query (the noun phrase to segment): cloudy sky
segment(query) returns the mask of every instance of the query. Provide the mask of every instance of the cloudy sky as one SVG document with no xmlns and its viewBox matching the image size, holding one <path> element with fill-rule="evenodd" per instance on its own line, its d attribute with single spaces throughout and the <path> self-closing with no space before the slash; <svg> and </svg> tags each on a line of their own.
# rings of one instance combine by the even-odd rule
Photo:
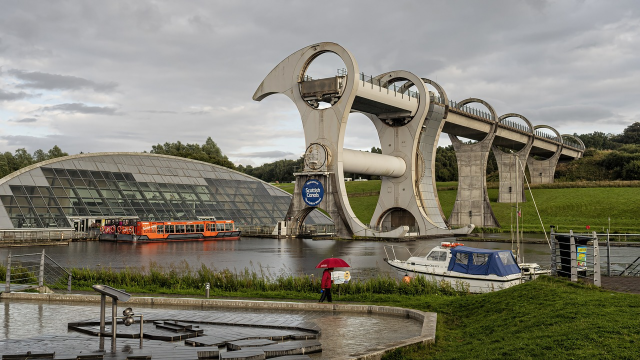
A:
<svg viewBox="0 0 640 360">
<path fill-rule="evenodd" d="M 69 153 L 111 151 L 149 151 L 154 144 L 175 141 L 203 143 L 210 135 L 233 162 L 254 165 L 283 158 L 296 158 L 304 152 L 302 126 L 295 106 L 283 95 L 269 97 L 259 103 L 251 100 L 254 91 L 270 70 L 286 57 L 304 46 L 323 41 L 333 41 L 352 51 L 363 73 L 375 75 L 386 71 L 402 69 L 440 82 L 452 100 L 479 97 L 491 103 L 498 113 L 518 112 L 537 124 L 549 124 L 564 133 L 599 131 L 617 133 L 640 117 L 640 2 L 634 1 L 370 1 L 100 1 L 0 1 L 0 151 L 13 151 L 18 148 L 47 150 L 56 144 Z M 361 149 L 380 146 L 372 126 L 365 118 L 354 116 L 350 120 L 345 147 Z M 332 76 L 341 64 L 330 57 L 317 59 L 312 76 Z"/>
</svg>

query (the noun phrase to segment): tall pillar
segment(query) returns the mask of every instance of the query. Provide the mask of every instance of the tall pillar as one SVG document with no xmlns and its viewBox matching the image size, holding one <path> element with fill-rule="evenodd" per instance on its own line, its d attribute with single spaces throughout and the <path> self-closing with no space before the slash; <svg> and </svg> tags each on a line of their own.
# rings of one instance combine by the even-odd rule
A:
<svg viewBox="0 0 640 360">
<path fill-rule="evenodd" d="M 530 156 L 527 159 L 527 164 L 530 176 L 529 180 L 531 184 L 545 184 L 554 182 L 554 176 L 556 167 L 562 151 L 562 137 L 556 129 L 546 125 L 538 125 L 534 127 L 534 131 L 539 128 L 546 128 L 555 132 L 557 136 L 557 150 L 552 156 L 544 160 L 537 160 Z"/>
<path fill-rule="evenodd" d="M 491 147 L 497 162 L 499 173 L 499 190 L 497 202 L 502 203 L 507 203 L 526 202 L 524 187 L 524 168 L 533 144 L 534 136 L 533 126 L 524 116 L 514 113 L 510 113 L 502 116 L 498 119 L 498 123 L 510 117 L 517 117 L 526 122 L 530 130 L 530 135 L 524 147 L 517 152 L 508 153 L 503 151 L 495 145 Z"/>
<path fill-rule="evenodd" d="M 454 135 L 449 134 L 456 154 L 458 169 L 458 189 L 456 199 L 449 221 L 450 225 L 457 226 L 472 224 L 482 227 L 500 227 L 491 208 L 487 192 L 486 179 L 486 172 L 488 157 L 497 128 L 496 113 L 490 105 L 481 99 L 470 98 L 459 102 L 457 106 L 460 110 L 464 105 L 471 103 L 481 103 L 491 112 L 494 123 L 484 139 L 474 144 L 465 144 Z"/>
<path fill-rule="evenodd" d="M 304 221 L 311 212 L 317 208 L 321 208 L 327 212 L 334 222 L 335 230 L 337 236 L 343 238 L 351 237 L 352 233 L 350 233 L 343 219 L 344 215 L 340 212 L 340 207 L 336 204 L 335 197 L 338 196 L 338 192 L 333 185 L 335 183 L 334 174 L 326 172 L 318 172 L 316 173 L 303 173 L 295 174 L 295 179 L 294 194 L 299 194 L 300 196 L 294 196 L 287 212 L 285 220 L 287 221 L 287 235 L 296 237 L 301 234 L 303 227 Z M 322 193 L 318 193 L 320 201 L 311 205 L 305 202 L 305 196 L 302 194 L 306 191 L 305 186 L 309 180 L 314 180 L 321 184 Z M 321 188 L 315 183 L 314 189 Z"/>
</svg>

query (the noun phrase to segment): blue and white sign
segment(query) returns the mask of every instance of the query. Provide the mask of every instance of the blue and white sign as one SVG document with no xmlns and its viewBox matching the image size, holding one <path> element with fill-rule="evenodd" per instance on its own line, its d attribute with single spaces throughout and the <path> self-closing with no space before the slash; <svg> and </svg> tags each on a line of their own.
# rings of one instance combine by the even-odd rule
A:
<svg viewBox="0 0 640 360">
<path fill-rule="evenodd" d="M 320 181 L 313 179 L 306 181 L 302 189 L 302 197 L 305 203 L 310 206 L 318 206 L 323 199 L 324 193 L 324 189 L 322 184 Z"/>
</svg>

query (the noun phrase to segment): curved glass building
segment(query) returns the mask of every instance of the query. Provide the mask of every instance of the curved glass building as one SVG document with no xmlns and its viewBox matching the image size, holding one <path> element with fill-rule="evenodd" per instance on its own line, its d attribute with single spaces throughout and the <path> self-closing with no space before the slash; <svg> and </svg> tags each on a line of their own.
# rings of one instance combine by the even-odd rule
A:
<svg viewBox="0 0 640 360">
<path fill-rule="evenodd" d="M 94 153 L 76 155 L 44 161 L 22 169 L 0 179 L 0 229 L 39 228 L 75 228 L 82 231 L 95 221 L 110 218 L 138 218 L 142 220 L 192 220 L 200 218 L 212 218 L 234 220 L 237 226 L 275 226 L 277 222 L 284 219 L 291 200 L 291 194 L 258 179 L 230 169 L 194 160 L 170 156 L 144 153 Z M 306 222 L 310 224 L 332 224 L 331 220 L 319 211 L 314 211 Z"/>
</svg>

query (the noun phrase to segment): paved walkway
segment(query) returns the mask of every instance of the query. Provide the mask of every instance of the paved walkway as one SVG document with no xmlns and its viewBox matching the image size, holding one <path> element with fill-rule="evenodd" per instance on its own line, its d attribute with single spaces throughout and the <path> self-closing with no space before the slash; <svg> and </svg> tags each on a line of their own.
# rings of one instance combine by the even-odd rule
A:
<svg viewBox="0 0 640 360">
<path fill-rule="evenodd" d="M 271 310 L 226 308 L 205 308 L 196 309 L 192 306 L 143 306 L 139 304 L 121 303 L 119 314 L 125 306 L 131 306 L 136 314 L 144 314 L 146 321 L 169 317 L 178 319 L 217 322 L 221 320 L 245 327 L 240 330 L 229 326 L 225 336 L 240 331 L 259 331 L 250 325 L 280 324 L 297 327 L 310 325 L 319 328 L 322 332 L 318 340 L 322 343 L 322 353 L 310 354 L 312 358 L 333 359 L 349 354 L 359 353 L 391 343 L 397 343 L 420 335 L 422 331 L 422 322 L 402 317 L 379 314 L 327 311 L 314 311 L 290 309 Z M 86 303 L 54 301 L 36 301 L 4 299 L 0 302 L 0 314 L 4 314 L 3 325 L 0 329 L 0 355 L 10 353 L 23 353 L 29 350 L 49 351 L 54 350 L 92 353 L 99 349 L 99 338 L 68 330 L 68 323 L 88 321 L 95 323 L 84 329 L 90 331 L 97 321 L 96 317 L 99 313 L 99 303 Z M 198 347 L 185 346 L 184 340 L 161 344 L 156 341 L 145 339 L 143 349 L 152 351 L 154 360 L 158 355 L 153 351 L 168 352 L 190 352 L 189 356 L 197 354 Z M 118 339 L 117 343 L 119 348 L 118 357 L 124 351 L 132 351 L 138 347 L 139 339 Z M 118 332 L 138 332 L 138 323 L 130 327 L 118 326 Z M 151 321 L 145 327 L 145 334 L 150 334 L 157 330 Z M 206 332 L 217 327 L 212 325 L 199 325 Z M 104 349 L 110 349 L 110 339 L 105 339 Z M 111 312 L 108 304 L 107 317 Z M 278 332 L 274 328 L 270 332 Z"/>
<path fill-rule="evenodd" d="M 609 290 L 628 293 L 640 294 L 640 277 L 628 277 L 614 276 L 610 277 L 605 276 L 601 277 L 602 284 L 602 288 Z"/>
</svg>

